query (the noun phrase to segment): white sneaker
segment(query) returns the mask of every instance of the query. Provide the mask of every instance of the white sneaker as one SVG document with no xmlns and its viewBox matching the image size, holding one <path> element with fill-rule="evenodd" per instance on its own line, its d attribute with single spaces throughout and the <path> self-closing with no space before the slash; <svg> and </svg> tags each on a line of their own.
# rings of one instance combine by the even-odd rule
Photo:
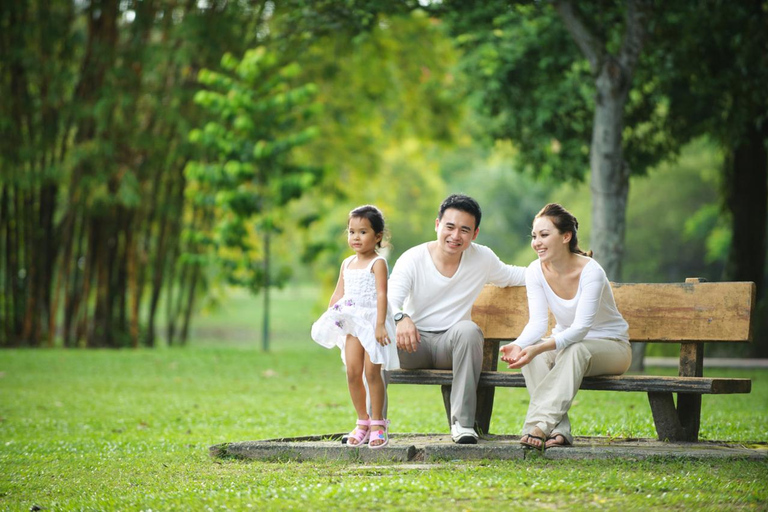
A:
<svg viewBox="0 0 768 512">
<path fill-rule="evenodd" d="M 461 426 L 458 422 L 451 425 L 451 436 L 453 441 L 458 444 L 477 444 L 478 436 L 474 429 Z"/>
</svg>

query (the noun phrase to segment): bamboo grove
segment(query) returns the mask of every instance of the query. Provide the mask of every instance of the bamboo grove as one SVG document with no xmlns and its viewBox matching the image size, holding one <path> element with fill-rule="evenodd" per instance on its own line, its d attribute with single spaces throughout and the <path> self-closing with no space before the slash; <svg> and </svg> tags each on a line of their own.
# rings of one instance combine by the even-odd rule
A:
<svg viewBox="0 0 768 512">
<path fill-rule="evenodd" d="M 143 2 L 42 0 L 0 3 L 0 169 L 0 346 L 51 346 L 60 338 L 65 346 L 109 347 L 154 345 L 159 318 L 163 316 L 168 344 L 185 343 L 196 294 L 206 285 L 197 243 L 183 234 L 208 228 L 213 221 L 210 210 L 185 206 L 185 166 L 195 154 L 187 134 L 202 114 L 193 101 L 198 69 L 216 67 L 225 51 L 241 54 L 252 43 L 261 11 L 247 3 L 211 2 L 204 10 L 195 2 Z"/>
</svg>

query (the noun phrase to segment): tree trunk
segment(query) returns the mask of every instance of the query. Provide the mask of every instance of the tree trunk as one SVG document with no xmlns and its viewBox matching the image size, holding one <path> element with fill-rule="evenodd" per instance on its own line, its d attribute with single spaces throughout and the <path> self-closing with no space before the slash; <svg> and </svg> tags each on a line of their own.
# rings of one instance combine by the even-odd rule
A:
<svg viewBox="0 0 768 512">
<path fill-rule="evenodd" d="M 572 2 L 562 1 L 555 2 L 555 7 L 569 32 L 589 63 L 595 79 L 596 94 L 594 122 L 590 151 L 592 210 L 592 230 L 591 249 L 610 280 L 617 281 L 621 279 L 630 170 L 623 157 L 622 146 L 624 111 L 635 68 L 646 38 L 646 27 L 651 8 L 650 2 L 643 0 L 627 0 L 624 33 L 621 49 L 614 55 L 608 50 L 608 42 L 600 40 L 580 17 Z M 642 369 L 644 348 L 641 344 L 636 350 L 633 346 L 633 370 Z"/>
<path fill-rule="evenodd" d="M 270 279 L 270 258 L 271 254 L 270 242 L 272 225 L 268 223 L 265 229 L 264 240 L 264 286 L 263 332 L 263 351 L 269 352 L 269 338 L 270 328 L 269 324 L 270 314 L 270 288 L 271 284 Z"/>
<path fill-rule="evenodd" d="M 758 315 L 756 315 L 755 344 L 752 351 L 756 357 L 768 357 L 768 321 L 765 312 L 768 306 L 765 290 L 765 263 L 767 247 L 768 217 L 768 152 L 765 145 L 768 140 L 768 123 L 763 122 L 761 127 L 751 122 L 742 139 L 731 151 L 725 162 L 725 190 L 726 206 L 731 213 L 732 231 L 732 239 L 723 279 L 733 281 L 751 281 L 757 284 Z"/>
<path fill-rule="evenodd" d="M 615 80 L 622 72 L 615 70 L 619 65 L 611 60 L 604 68 L 597 80 L 597 95 L 590 155 L 592 207 L 592 228 L 591 249 L 611 281 L 620 281 L 621 277 L 626 221 L 626 213 L 630 170 L 623 158 L 622 147 L 622 137 L 624 110 L 626 99 L 626 90 L 616 86 Z"/>
</svg>

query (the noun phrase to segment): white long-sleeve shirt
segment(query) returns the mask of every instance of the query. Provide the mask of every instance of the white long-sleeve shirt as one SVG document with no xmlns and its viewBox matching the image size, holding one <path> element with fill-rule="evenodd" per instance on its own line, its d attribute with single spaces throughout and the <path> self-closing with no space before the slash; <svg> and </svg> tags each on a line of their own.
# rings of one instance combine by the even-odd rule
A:
<svg viewBox="0 0 768 512">
<path fill-rule="evenodd" d="M 428 243 L 424 243 L 408 250 L 401 255 L 394 267 L 388 283 L 388 299 L 392 313 L 402 311 L 409 315 L 419 330 L 426 331 L 445 331 L 461 320 L 470 320 L 472 305 L 486 283 L 503 287 L 521 285 L 525 283 L 525 268 L 504 264 L 490 248 L 474 243 L 462 253 L 461 261 L 455 274 L 451 277 L 444 276 L 437 269 L 428 250 Z"/>
<path fill-rule="evenodd" d="M 556 295 L 547 282 L 542 272 L 540 260 L 536 259 L 526 269 L 526 288 L 529 311 L 529 321 L 521 334 L 514 343 L 522 348 L 539 342 L 546 333 L 548 325 L 548 311 L 551 310 L 557 323 L 552 332 L 558 351 L 585 338 L 612 339 L 628 343 L 628 325 L 617 309 L 611 287 L 603 268 L 592 258 L 582 270 L 577 292 L 574 298 L 567 300 Z"/>
</svg>

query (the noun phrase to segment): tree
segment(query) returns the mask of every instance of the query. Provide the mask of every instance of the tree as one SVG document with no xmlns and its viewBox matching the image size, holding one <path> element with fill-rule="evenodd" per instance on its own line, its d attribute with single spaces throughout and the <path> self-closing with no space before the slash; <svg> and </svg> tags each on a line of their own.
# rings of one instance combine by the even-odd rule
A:
<svg viewBox="0 0 768 512">
<path fill-rule="evenodd" d="M 208 240 L 215 250 L 215 261 L 220 264 L 229 283 L 246 287 L 255 292 L 263 291 L 265 296 L 263 346 L 265 352 L 269 347 L 269 291 L 271 287 L 282 285 L 290 274 L 290 264 L 274 270 L 271 255 L 271 240 L 280 233 L 285 207 L 312 187 L 320 177 L 319 169 L 295 164 L 291 158 L 293 149 L 306 143 L 317 135 L 317 129 L 308 124 L 320 105 L 311 101 L 317 90 L 314 84 L 292 84 L 301 71 L 297 63 L 286 64 L 262 46 L 246 52 L 240 61 L 228 53 L 221 61 L 224 72 L 202 70 L 199 74 L 200 83 L 208 87 L 195 95 L 195 101 L 206 109 L 214 120 L 190 132 L 190 141 L 203 145 L 210 158 L 188 164 L 185 174 L 190 181 L 187 195 L 202 207 L 214 209 L 219 220 Z"/>
<path fill-rule="evenodd" d="M 676 4 L 659 19 L 658 43 L 653 46 L 651 58 L 659 65 L 653 69 L 660 91 L 669 98 L 669 112 L 664 125 L 664 135 L 680 144 L 705 133 L 720 145 L 725 154 L 722 171 L 722 211 L 730 221 L 730 243 L 723 278 L 728 280 L 756 282 L 758 289 L 758 298 L 761 302 L 756 338 L 762 341 L 754 350 L 756 355 L 768 355 L 768 323 L 765 312 L 768 308 L 768 296 L 766 292 L 766 260 L 768 242 L 768 1 L 756 0 L 736 3 L 710 0 L 702 4 Z"/>
<path fill-rule="evenodd" d="M 154 344 L 154 323 L 163 291 L 169 296 L 168 333 L 179 316 L 188 316 L 201 282 L 198 266 L 179 265 L 184 182 L 183 169 L 191 153 L 186 138 L 189 124 L 200 112 L 188 98 L 198 68 L 215 64 L 226 50 L 241 51 L 251 45 L 259 31 L 253 29 L 265 16 L 265 10 L 246 3 L 217 0 L 204 3 L 146 2 L 103 0 L 87 2 L 28 0 L 0 5 L 0 167 L 0 288 L 0 346 L 53 344 L 59 336 L 65 346 L 134 346 Z M 202 215 L 196 215 L 196 222 L 211 222 Z"/>
</svg>

